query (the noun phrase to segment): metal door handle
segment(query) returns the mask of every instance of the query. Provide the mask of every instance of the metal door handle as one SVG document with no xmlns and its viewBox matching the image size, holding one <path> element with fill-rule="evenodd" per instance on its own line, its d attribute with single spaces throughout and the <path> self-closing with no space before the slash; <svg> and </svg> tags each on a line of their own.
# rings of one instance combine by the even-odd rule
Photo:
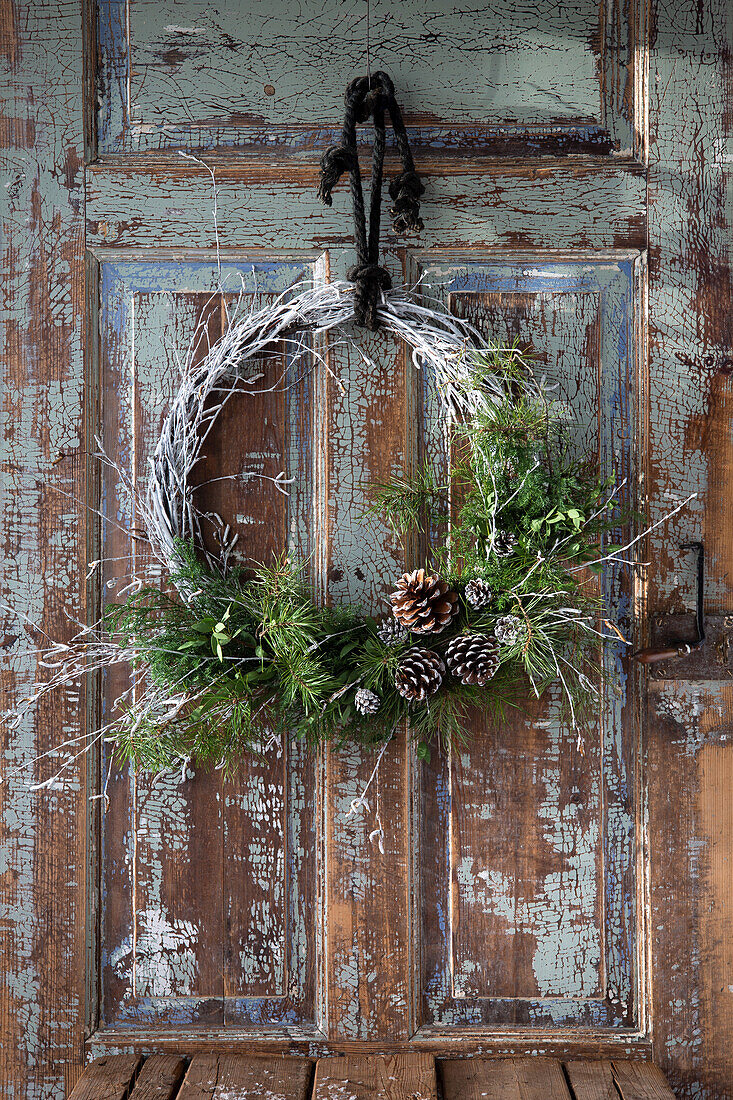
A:
<svg viewBox="0 0 733 1100">
<path fill-rule="evenodd" d="M 633 658 L 641 664 L 649 665 L 657 663 L 673 657 L 684 657 L 701 648 L 705 640 L 704 599 L 705 570 L 704 563 L 704 544 L 700 541 L 680 544 L 680 549 L 687 550 L 694 550 L 696 554 L 696 611 L 695 616 L 697 639 L 692 642 L 672 639 L 665 647 L 653 647 L 640 650 L 633 654 Z"/>
</svg>

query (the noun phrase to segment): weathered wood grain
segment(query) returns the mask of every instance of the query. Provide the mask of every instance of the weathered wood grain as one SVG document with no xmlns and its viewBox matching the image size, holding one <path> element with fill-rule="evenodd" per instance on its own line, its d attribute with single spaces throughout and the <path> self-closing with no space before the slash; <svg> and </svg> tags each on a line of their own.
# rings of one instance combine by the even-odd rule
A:
<svg viewBox="0 0 733 1100">
<path fill-rule="evenodd" d="M 550 1059 L 537 1057 L 520 1059 L 481 1059 L 445 1061 L 440 1063 L 444 1100 L 571 1100 L 561 1063 Z"/>
<path fill-rule="evenodd" d="M 709 1096 L 724 1091 L 731 1072 L 731 1054 L 728 1038 L 733 1021 L 727 978 L 730 960 L 731 846 L 733 839 L 729 794 L 732 778 L 733 690 L 729 684 L 695 682 L 687 684 L 650 684 L 648 703 L 649 753 L 649 792 L 651 819 L 653 944 L 655 949 L 652 975 L 657 996 L 673 997 L 655 1013 L 655 1055 L 664 1068 L 677 1095 L 688 1096 L 703 1082 Z M 680 958 L 680 943 L 687 945 Z"/>
<path fill-rule="evenodd" d="M 141 1058 L 133 1054 L 121 1054 L 102 1057 L 88 1066 L 72 1091 L 69 1100 L 126 1100 L 131 1093 L 136 1073 L 141 1063 Z"/>
<path fill-rule="evenodd" d="M 623 1100 L 673 1100 L 674 1094 L 668 1083 L 666 1078 L 657 1065 L 652 1063 L 632 1062 L 620 1062 L 612 1062 L 612 1074 L 615 1085 Z"/>
<path fill-rule="evenodd" d="M 618 1100 L 619 1095 L 615 1085 L 610 1061 L 568 1061 L 565 1065 L 565 1069 L 572 1091 L 574 1100 Z"/>
<path fill-rule="evenodd" d="M 34 714 L 22 703 L 43 671 L 32 652 L 43 638 L 7 607 L 17 608 L 56 639 L 66 641 L 75 630 L 66 613 L 83 618 L 85 551 L 84 483 L 86 462 L 82 441 L 84 378 L 82 341 L 84 330 L 82 43 L 78 8 L 39 0 L 31 5 L 3 4 L 0 10 L 0 142 L 3 166 L 1 307 L 2 405 L 2 637 L 6 639 L 2 674 L 3 710 L 20 706 L 22 725 L 13 734 L 3 720 L 0 736 L 0 815 L 0 885 L 3 917 L 0 939 L 0 1081 L 6 1096 L 59 1095 L 74 1085 L 84 1056 L 87 871 L 87 763 L 78 761 L 52 787 L 33 792 L 31 785 L 52 780 L 64 758 L 57 753 L 34 764 L 35 758 L 84 730 L 85 698 L 78 684 Z"/>
<path fill-rule="evenodd" d="M 259 1056 L 288 1054 L 314 1058 L 348 1055 L 424 1053 L 446 1058 L 481 1057 L 501 1058 L 505 1057 L 606 1058 L 651 1058 L 651 1039 L 632 1029 L 566 1028 L 507 1028 L 463 1027 L 446 1034 L 446 1028 L 424 1026 L 407 1039 L 390 1041 L 330 1039 L 317 1027 L 294 1028 L 286 1037 L 278 1026 L 260 1025 L 256 1032 L 256 1052 Z M 221 1053 L 251 1054 L 255 1040 L 253 1029 L 229 1026 L 201 1029 L 149 1027 L 139 1026 L 122 1031 L 109 1028 L 98 1030 L 86 1044 L 89 1057 L 128 1050 L 132 1044 L 143 1051 L 177 1053 L 184 1044 L 187 1055 Z"/>
<path fill-rule="evenodd" d="M 153 1055 L 145 1059 L 144 1063 L 136 1078 L 133 1091 L 131 1095 L 132 1100 L 175 1100 L 186 1069 L 186 1062 L 182 1057 L 172 1054 L 167 1055 Z"/>
<path fill-rule="evenodd" d="M 460 171 L 450 172 L 425 164 L 426 200 L 430 210 L 420 237 L 420 248 L 452 249 L 494 247 L 522 249 L 646 247 L 645 174 L 642 169 L 624 170 L 604 164 L 591 171 L 588 165 L 487 165 L 481 170 L 470 160 L 459 163 Z M 211 215 L 211 180 L 207 172 L 178 158 L 121 167 L 103 162 L 89 167 L 86 212 L 89 247 L 166 248 L 194 250 L 216 247 Z M 351 214 L 347 189 L 336 195 L 332 209 L 320 206 L 314 198 L 318 177 L 314 166 L 280 166 L 267 161 L 256 164 L 221 162 L 207 155 L 206 162 L 216 166 L 219 223 L 224 248 L 255 247 L 264 250 L 351 249 Z M 384 240 L 392 243 L 387 225 Z M 281 211 L 295 212 L 282 218 Z"/>
<path fill-rule="evenodd" d="M 566 1062 L 565 1068 L 575 1100 L 673 1100 L 674 1094 L 660 1069 L 652 1062 L 630 1061 Z"/>
<path fill-rule="evenodd" d="M 178 1100 L 308 1100 L 313 1063 L 308 1059 L 281 1057 L 272 1058 L 231 1054 L 194 1056 L 178 1095 Z"/>
<path fill-rule="evenodd" d="M 184 1059 L 176 1055 L 154 1055 L 146 1059 L 140 1069 L 140 1059 L 134 1055 L 105 1056 L 88 1066 L 69 1100 L 165 1100 L 179 1096 L 184 1100 L 244 1100 L 256 1096 L 271 1100 L 304 1100 L 311 1095 L 312 1060 L 303 1058 L 211 1053 L 195 1055 L 187 1072 Z M 479 1058 L 443 1061 L 438 1065 L 443 1100 L 614 1100 L 672 1100 L 673 1094 L 660 1068 L 649 1062 L 621 1060 L 572 1061 L 564 1065 L 546 1057 L 514 1058 Z M 432 1054 L 322 1056 L 317 1063 L 312 1098 L 322 1100 L 437 1100 L 436 1066 Z"/>
<path fill-rule="evenodd" d="M 712 612 L 731 609 L 733 546 L 729 519 L 731 444 L 730 422 L 731 280 L 730 134 L 731 40 L 730 5 L 720 0 L 704 5 L 660 0 L 654 5 L 650 80 L 649 262 L 650 377 L 650 435 L 652 516 L 660 515 L 673 495 L 700 492 L 698 499 L 652 541 L 649 575 L 649 614 L 664 614 L 695 606 L 689 556 L 677 544 L 700 537 L 705 541 L 707 569 L 706 605 Z M 733 1089 L 729 933 L 733 889 L 723 861 L 730 856 L 730 820 L 721 792 L 733 769 L 730 687 L 702 681 L 650 690 L 645 728 L 649 782 L 650 886 L 650 949 L 652 962 L 654 1055 L 681 1098 L 724 1096 Z"/>
<path fill-rule="evenodd" d="M 402 1055 L 382 1056 L 377 1054 L 366 1056 L 352 1056 L 320 1058 L 316 1066 L 313 1100 L 437 1100 L 437 1089 L 434 1058 L 428 1054 L 409 1053 Z"/>
</svg>

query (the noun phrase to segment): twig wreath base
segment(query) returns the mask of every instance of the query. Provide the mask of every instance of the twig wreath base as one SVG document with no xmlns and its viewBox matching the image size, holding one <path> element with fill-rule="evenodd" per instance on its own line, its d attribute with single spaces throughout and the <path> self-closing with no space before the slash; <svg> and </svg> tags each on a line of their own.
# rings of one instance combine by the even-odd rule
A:
<svg viewBox="0 0 733 1100">
<path fill-rule="evenodd" d="M 344 340 L 353 314 L 353 287 L 336 282 L 285 295 L 264 309 L 232 315 L 224 336 L 197 362 L 198 331 L 182 367 L 181 381 L 152 457 L 148 484 L 141 492 L 108 457 L 144 525 L 151 549 L 150 562 L 94 626 L 87 626 L 68 644 L 49 645 L 41 651 L 41 667 L 51 672 L 14 716 L 15 721 L 50 692 L 120 663 L 134 666 L 134 683 L 116 699 L 109 723 L 65 746 L 69 758 L 44 786 L 58 785 L 63 769 L 102 738 L 137 768 L 185 770 L 188 761 L 231 769 L 246 751 L 262 752 L 289 735 L 315 743 L 351 740 L 384 745 L 401 723 L 408 723 L 422 757 L 429 757 L 431 743 L 448 744 L 466 735 L 473 707 L 494 714 L 516 705 L 529 687 L 536 697 L 555 685 L 572 728 L 581 729 L 585 707 L 598 703 L 603 643 L 624 644 L 592 579 L 608 561 L 621 561 L 646 532 L 621 545 L 610 545 L 607 533 L 619 527 L 620 486 L 601 478 L 595 464 L 577 456 L 568 411 L 515 348 L 494 348 L 471 326 L 398 290 L 384 293 L 378 307 L 380 326 L 405 342 L 417 367 L 428 373 L 450 425 L 450 449 L 459 456 L 450 485 L 441 484 L 427 465 L 410 480 L 375 486 L 373 510 L 385 515 L 399 536 L 427 528 L 438 535 L 425 566 L 395 578 L 385 615 L 375 619 L 349 607 L 319 607 L 308 588 L 302 563 L 283 558 L 249 568 L 235 564 L 236 535 L 226 520 L 197 510 L 194 474 L 219 413 L 234 392 L 256 392 L 263 383 L 261 363 L 276 341 L 287 348 L 288 379 L 329 363 L 318 347 L 337 333 Z M 214 554 L 203 545 L 202 524 L 214 524 L 219 550 Z M 273 482 L 286 494 L 290 480 L 285 470 Z M 462 486 L 458 505 L 453 485 Z"/>
</svg>

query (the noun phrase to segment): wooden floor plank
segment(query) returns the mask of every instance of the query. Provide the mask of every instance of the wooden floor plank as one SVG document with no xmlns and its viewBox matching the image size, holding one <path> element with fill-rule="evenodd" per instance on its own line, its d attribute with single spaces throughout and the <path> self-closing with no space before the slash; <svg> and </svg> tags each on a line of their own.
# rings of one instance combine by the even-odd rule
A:
<svg viewBox="0 0 733 1100">
<path fill-rule="evenodd" d="M 658 1066 L 650 1062 L 624 1061 L 612 1061 L 612 1071 L 617 1088 L 624 1100 L 674 1100 L 674 1094 L 669 1085 L 666 1078 Z"/>
<path fill-rule="evenodd" d="M 560 1062 L 553 1059 L 532 1057 L 528 1058 L 476 1058 L 442 1061 L 440 1067 L 442 1076 L 444 1100 L 570 1100 L 570 1095 Z"/>
<path fill-rule="evenodd" d="M 660 1069 L 652 1063 L 638 1060 L 609 1060 L 589 1061 L 568 1061 L 565 1066 L 576 1100 L 673 1100 L 674 1095 Z"/>
<path fill-rule="evenodd" d="M 320 1059 L 317 1064 L 313 1100 L 437 1100 L 437 1085 L 434 1059 L 432 1055 L 417 1053 L 404 1053 L 387 1056 L 375 1055 L 328 1057 Z"/>
<path fill-rule="evenodd" d="M 184 1059 L 177 1055 L 170 1054 L 166 1055 L 153 1055 L 147 1058 L 137 1078 L 130 1100 L 173 1100 L 177 1095 L 180 1084 L 185 1074 L 186 1064 Z"/>
<path fill-rule="evenodd" d="M 579 1060 L 566 1062 L 565 1067 L 576 1100 L 620 1100 L 614 1084 L 610 1061 L 604 1060 Z"/>
<path fill-rule="evenodd" d="M 218 1068 L 219 1056 L 215 1054 L 197 1054 L 193 1058 L 185 1076 L 179 1095 L 179 1100 L 204 1100 L 213 1096 L 218 1078 Z"/>
<path fill-rule="evenodd" d="M 102 1056 L 88 1065 L 71 1093 L 69 1100 L 124 1100 L 128 1097 L 130 1088 L 141 1060 L 139 1056 L 132 1054 Z"/>
<path fill-rule="evenodd" d="M 202 1054 L 194 1056 L 176 1100 L 309 1100 L 312 1061 L 304 1058 L 292 1057 Z"/>
</svg>

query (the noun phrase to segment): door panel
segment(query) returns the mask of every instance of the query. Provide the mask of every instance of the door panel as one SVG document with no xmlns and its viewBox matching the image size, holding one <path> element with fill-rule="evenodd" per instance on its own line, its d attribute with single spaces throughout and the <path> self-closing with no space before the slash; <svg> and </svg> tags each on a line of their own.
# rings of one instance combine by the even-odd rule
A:
<svg viewBox="0 0 733 1100">
<path fill-rule="evenodd" d="M 317 758 L 299 744 L 274 744 L 266 759 L 250 759 L 233 778 L 182 762 L 181 772 L 152 779 L 106 763 L 108 805 L 104 822 L 104 894 L 103 979 L 105 1023 L 115 1026 L 215 1024 L 311 1026 L 316 1019 L 318 986 L 316 870 Z M 105 451 L 128 476 L 140 482 L 178 380 L 180 354 L 201 358 L 234 311 L 260 307 L 294 286 L 320 278 L 319 264 L 288 261 L 251 264 L 243 257 L 236 267 L 226 263 L 220 272 L 209 262 L 104 262 L 100 270 L 101 420 Z M 206 457 L 197 472 L 199 507 L 229 517 L 239 536 L 238 557 L 266 561 L 289 545 L 307 554 L 313 491 L 311 385 L 302 363 L 293 366 L 281 345 L 261 362 L 261 393 L 232 396 L 207 442 Z M 103 484 L 101 548 L 109 560 L 101 581 L 108 599 L 124 593 L 140 566 L 145 544 L 133 536 L 138 524 L 115 471 L 107 470 Z M 116 698 L 130 683 L 117 671 L 103 682 L 103 714 L 108 721 Z M 294 479 L 288 498 L 266 480 L 283 470 Z M 305 383 L 287 388 L 295 373 L 306 373 Z"/>
<path fill-rule="evenodd" d="M 395 5 L 372 0 L 373 48 L 401 91 L 414 144 L 437 150 L 466 148 L 473 152 L 542 154 L 575 153 L 639 155 L 642 138 L 643 6 L 618 0 L 599 5 L 596 0 L 577 0 L 560 6 L 550 0 L 510 5 L 477 5 L 465 12 L 437 1 Z M 266 141 L 273 147 L 300 149 L 328 143 L 341 124 L 339 92 L 365 65 L 365 8 L 361 0 L 343 0 L 336 9 L 315 1 L 277 0 L 266 8 L 250 1 L 217 9 L 198 2 L 104 0 L 99 6 L 98 29 L 103 98 L 98 114 L 98 140 L 102 152 L 140 152 L 185 145 L 207 148 L 230 145 L 250 147 Z"/>
<path fill-rule="evenodd" d="M 638 963 L 642 946 L 638 922 L 635 841 L 639 804 L 628 662 L 615 645 L 603 652 L 605 673 L 599 712 L 583 725 L 581 743 L 559 714 L 557 696 L 533 704 L 528 716 L 508 714 L 506 722 L 487 727 L 477 715 L 470 742 L 422 767 L 420 778 L 419 922 L 422 936 L 421 986 L 423 1023 L 434 1028 L 503 1026 L 634 1026 L 638 1008 Z M 579 418 L 578 448 L 598 454 L 605 475 L 615 473 L 627 506 L 635 499 L 642 445 L 639 428 L 645 388 L 641 367 L 640 257 L 568 258 L 563 262 L 538 255 L 515 258 L 497 256 L 485 261 L 420 257 L 417 266 L 423 291 L 477 326 L 499 344 L 517 341 L 535 352 L 538 370 L 556 387 L 555 399 L 568 404 Z M 629 638 L 633 637 L 632 593 L 622 572 L 609 569 L 602 582 L 615 625 Z M 424 379 L 425 451 L 447 471 L 442 415 L 429 380 Z"/>
</svg>

